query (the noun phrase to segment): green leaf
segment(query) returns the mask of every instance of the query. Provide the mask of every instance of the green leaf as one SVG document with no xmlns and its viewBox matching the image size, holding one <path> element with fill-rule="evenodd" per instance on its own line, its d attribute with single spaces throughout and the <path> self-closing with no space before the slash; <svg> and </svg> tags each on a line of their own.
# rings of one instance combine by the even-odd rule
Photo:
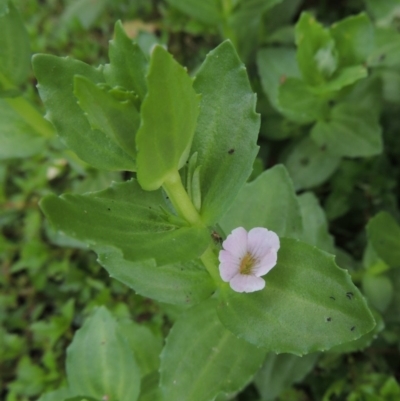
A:
<svg viewBox="0 0 400 401">
<path fill-rule="evenodd" d="M 54 391 L 48 392 L 41 396 L 38 400 L 39 401 L 58 401 L 62 400 L 67 399 L 72 396 L 70 389 L 65 387 L 63 387 Z"/>
<path fill-rule="evenodd" d="M 380 212 L 369 221 L 367 227 L 368 238 L 371 242 L 374 249 L 380 258 L 391 267 L 400 267 L 400 227 L 394 218 L 388 212 Z"/>
<path fill-rule="evenodd" d="M 233 292 L 227 284 L 221 289 L 218 314 L 224 325 L 236 335 L 255 345 L 277 353 L 293 353 L 299 355 L 317 351 L 327 350 L 335 345 L 354 340 L 373 329 L 375 322 L 361 294 L 351 281 L 349 273 L 337 267 L 332 256 L 310 245 L 291 239 L 281 238 L 281 247 L 278 253 L 278 263 L 266 277 L 266 286 L 262 291 L 246 294 Z"/>
<path fill-rule="evenodd" d="M 93 397 L 100 400 L 106 395 L 110 399 L 121 401 L 134 401 L 138 398 L 140 387 L 140 372 L 133 353 L 127 342 L 118 329 L 118 324 L 105 307 L 100 307 L 94 313 L 75 334 L 72 344 L 67 349 L 66 371 L 69 385 L 72 394 L 77 395 Z"/>
<path fill-rule="evenodd" d="M 140 115 L 132 102 L 128 100 L 122 102 L 114 98 L 112 94 L 103 90 L 86 78 L 81 76 L 75 76 L 74 81 L 74 93 L 78 100 L 79 105 L 85 113 L 92 129 L 102 131 L 110 140 L 115 142 L 119 146 L 134 160 L 136 159 L 136 151 L 135 136 L 140 124 Z"/>
<path fill-rule="evenodd" d="M 336 48 L 339 54 L 339 63 L 340 67 L 352 66 L 354 65 L 365 64 L 372 50 L 374 41 L 374 29 L 371 21 L 367 14 L 361 13 L 354 16 L 350 16 L 332 25 L 330 31 L 331 35 L 334 39 Z"/>
<path fill-rule="evenodd" d="M 381 313 L 385 312 L 388 307 L 391 303 L 393 299 L 394 290 L 393 285 L 390 279 L 385 275 L 376 275 L 365 273 L 362 279 L 362 286 L 363 292 L 371 305 L 375 308 Z"/>
<path fill-rule="evenodd" d="M 304 233 L 302 237 L 302 240 L 323 250 L 330 253 L 334 254 L 334 245 L 333 238 L 328 231 L 328 226 L 324 210 L 321 207 L 316 196 L 312 192 L 302 193 L 298 198 L 302 217 Z"/>
<path fill-rule="evenodd" d="M 336 71 L 338 62 L 336 50 L 334 46 L 334 42 L 328 30 L 323 27 L 311 14 L 303 11 L 296 25 L 297 61 L 305 82 L 313 86 L 317 86 L 323 84 Z"/>
<path fill-rule="evenodd" d="M 160 392 L 159 383 L 159 372 L 154 372 L 142 378 L 141 388 L 141 392 L 138 401 L 160 401 L 162 400 Z"/>
<path fill-rule="evenodd" d="M 255 111 L 256 97 L 251 88 L 244 65 L 240 61 L 230 41 L 226 41 L 208 54 L 206 60 L 200 68 L 195 78 L 194 85 L 196 92 L 201 94 L 201 106 L 195 135 L 192 147 L 192 153 L 198 152 L 197 164 L 201 166 L 200 175 L 200 180 L 202 200 L 201 214 L 204 222 L 210 225 L 214 224 L 228 208 L 232 201 L 251 173 L 253 164 L 258 148 L 256 144 L 260 121 L 259 115 Z"/>
<path fill-rule="evenodd" d="M 255 377 L 255 384 L 261 396 L 263 401 L 273 401 L 285 390 L 289 388 L 295 383 L 301 382 L 313 368 L 321 354 L 314 353 L 301 357 L 295 355 L 285 354 L 276 355 L 271 353 L 267 355 L 266 359 L 262 367 Z"/>
<path fill-rule="evenodd" d="M 280 236 L 292 237 L 297 238 L 302 235 L 302 223 L 299 205 L 294 190 L 293 185 L 287 172 L 284 166 L 278 165 L 264 172 L 252 182 L 246 184 L 239 193 L 231 207 L 219 223 L 226 234 L 230 233 L 234 228 L 242 226 L 247 230 L 256 227 L 264 227 L 275 232 Z"/>
<path fill-rule="evenodd" d="M 152 54 L 149 71 L 147 78 L 148 92 L 141 108 L 142 124 L 137 134 L 136 140 L 138 149 L 137 166 L 138 181 L 145 190 L 155 190 L 159 188 L 170 173 L 179 169 L 183 166 L 188 158 L 196 125 L 198 113 L 199 99 L 192 86 L 192 81 L 183 67 L 179 65 L 167 51 L 161 46 L 157 45 L 154 49 Z"/>
<path fill-rule="evenodd" d="M 220 2 L 219 0 L 204 0 L 200 1 L 196 0 L 167 0 L 166 2 L 171 6 L 177 9 L 183 13 L 205 24 L 210 25 L 215 25 L 219 23 L 222 18 L 222 12 Z"/>
<path fill-rule="evenodd" d="M 329 152 L 339 156 L 356 157 L 366 157 L 375 155 L 382 152 L 382 142 L 381 129 L 376 115 L 353 104 L 347 103 L 340 103 L 332 109 L 329 119 L 318 121 L 311 131 L 311 136 L 318 145 L 326 148 Z"/>
<path fill-rule="evenodd" d="M 126 34 L 124 29 L 120 21 L 115 24 L 114 35 L 114 39 L 110 41 L 109 48 L 109 52 L 110 64 L 107 64 L 104 69 L 104 75 L 107 82 L 112 86 L 120 86 L 128 90 L 134 91 L 142 101 L 147 93 L 147 85 L 145 76 L 147 69 L 147 61 L 145 56 L 138 45 L 131 40 Z"/>
<path fill-rule="evenodd" d="M 267 48 L 259 51 L 257 55 L 257 65 L 263 89 L 274 108 L 283 113 L 291 120 L 290 110 L 283 110 L 279 103 L 278 98 L 280 87 L 288 78 L 300 78 L 301 76 L 297 63 L 295 50 L 286 48 Z"/>
<path fill-rule="evenodd" d="M 162 349 L 162 342 L 161 338 L 157 338 L 148 327 L 136 323 L 128 319 L 118 322 L 118 331 L 124 336 L 134 355 L 140 370 L 142 379 L 146 375 L 159 369 L 159 355 Z"/>
<path fill-rule="evenodd" d="M 400 64 L 400 35 L 396 28 L 376 28 L 375 33 L 375 38 L 374 49 L 371 54 L 368 61 L 368 65 L 372 67 L 398 67 Z"/>
<path fill-rule="evenodd" d="M 180 225 L 183 221 L 165 212 L 168 207 L 160 191 L 150 193 L 143 191 L 135 180 L 120 184 L 115 183 L 103 191 L 79 195 L 68 194 L 58 197 L 51 195 L 44 198 L 41 202 L 41 208 L 54 227 L 72 237 L 84 242 L 92 248 L 100 251 L 102 247 L 107 246 L 115 247 L 121 250 L 126 259 L 132 261 L 141 261 L 154 258 L 159 265 L 188 260 L 199 257 L 207 247 L 209 242 L 208 229 L 184 226 Z"/>
<path fill-rule="evenodd" d="M 104 82 L 103 74 L 99 69 L 95 69 L 82 62 L 68 58 L 60 58 L 48 55 L 34 55 L 33 60 L 33 67 L 39 83 L 38 90 L 47 110 L 47 117 L 54 125 L 58 133 L 69 147 L 83 160 L 97 168 L 111 170 L 127 170 L 134 171 L 135 164 L 131 157 L 126 154 L 117 143 L 100 130 L 92 130 L 88 121 L 78 104 L 73 92 L 73 81 L 75 75 L 80 75 L 90 80 L 94 83 L 100 83 Z"/>
<path fill-rule="evenodd" d="M 296 190 L 303 189 L 308 189 L 321 184 L 333 174 L 338 167 L 340 162 L 340 157 L 329 152 L 323 147 L 318 147 L 313 140 L 308 137 L 306 137 L 301 140 L 293 145 L 293 146 L 285 156 L 284 163 L 293 181 Z"/>
<path fill-rule="evenodd" d="M 31 55 L 30 44 L 30 40 L 22 19 L 18 12 L 11 1 L 7 1 L 0 10 L 0 88 L 8 89 L 13 86 L 18 86 L 24 83 L 28 78 L 30 70 L 30 59 Z"/>
<path fill-rule="evenodd" d="M 323 118 L 327 112 L 327 102 L 322 98 L 313 93 L 310 87 L 302 80 L 295 78 L 287 78 L 281 85 L 279 89 L 278 102 L 284 113 L 289 119 L 300 124 L 307 124 Z"/>
<path fill-rule="evenodd" d="M 265 353 L 243 340 L 237 338 L 221 324 L 217 316 L 215 308 L 216 300 L 209 300 L 190 309 L 181 315 L 171 330 L 167 338 L 165 347 L 161 355 L 161 388 L 165 400 L 172 400 L 209 401 L 214 400 L 218 393 L 229 393 L 239 391 L 249 382 L 262 363 Z"/>
<path fill-rule="evenodd" d="M 41 152 L 44 148 L 46 142 L 45 138 L 39 136 L 37 132 L 32 129 L 8 103 L 8 102 L 0 98 L 0 160 L 16 158 L 24 158 L 32 156 Z"/>
<path fill-rule="evenodd" d="M 78 21 L 85 30 L 89 30 L 99 17 L 106 7 L 108 3 L 108 0 L 96 0 L 94 3 L 93 0 L 76 0 L 75 2 L 69 3 L 62 15 L 59 28 L 70 29 L 76 25 L 72 25 Z"/>
<path fill-rule="evenodd" d="M 215 290 L 215 284 L 199 260 L 182 263 L 177 263 L 168 265 L 158 266 L 154 260 L 149 260 L 138 262 L 134 262 L 124 259 L 122 253 L 112 249 L 103 249 L 98 251 L 100 264 L 109 272 L 110 276 L 120 281 L 131 288 L 140 295 L 162 302 L 170 304 L 187 305 L 195 304 L 210 297 Z"/>
</svg>

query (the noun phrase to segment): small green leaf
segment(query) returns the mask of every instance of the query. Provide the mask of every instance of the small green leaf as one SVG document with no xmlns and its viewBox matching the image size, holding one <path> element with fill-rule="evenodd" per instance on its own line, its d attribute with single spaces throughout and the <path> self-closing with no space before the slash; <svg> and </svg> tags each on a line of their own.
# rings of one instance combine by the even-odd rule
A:
<svg viewBox="0 0 400 401">
<path fill-rule="evenodd" d="M 400 267 L 400 227 L 394 218 L 388 212 L 380 212 L 369 221 L 367 227 L 368 238 L 371 242 L 374 249 L 380 258 L 390 266 L 393 267 Z"/>
<path fill-rule="evenodd" d="M 100 400 L 106 396 L 111 401 L 134 401 L 138 398 L 140 387 L 140 372 L 132 350 L 123 336 L 119 331 L 117 322 L 105 307 L 99 307 L 94 313 L 75 334 L 72 344 L 68 347 L 66 365 L 68 383 L 72 394 L 77 395 L 93 397 Z"/>
<path fill-rule="evenodd" d="M 310 245 L 291 239 L 281 238 L 281 247 L 278 253 L 278 263 L 266 277 L 266 286 L 262 291 L 246 294 L 233 292 L 227 285 L 222 288 L 218 310 L 218 315 L 225 326 L 238 336 L 258 346 L 277 353 L 285 352 L 300 355 L 312 352 L 327 350 L 335 345 L 354 340 L 374 329 L 375 322 L 360 292 L 353 284 L 347 271 L 338 268 L 332 256 Z"/>
<path fill-rule="evenodd" d="M 8 89 L 13 86 L 19 86 L 27 80 L 30 70 L 30 61 L 31 53 L 29 36 L 21 17 L 11 1 L 6 1 L 0 10 L 0 88 Z"/>
<path fill-rule="evenodd" d="M 135 179 L 121 184 L 115 183 L 109 188 L 103 191 L 79 195 L 68 194 L 58 197 L 51 195 L 41 200 L 41 208 L 54 227 L 72 237 L 84 242 L 94 250 L 109 246 L 119 248 L 127 260 L 134 261 L 142 261 L 154 258 L 159 265 L 190 260 L 200 256 L 208 246 L 209 240 L 208 230 L 204 228 L 198 228 L 185 226 L 185 222 L 165 212 L 168 207 L 160 191 L 150 193 L 142 190 Z"/>
<path fill-rule="evenodd" d="M 126 34 L 124 28 L 119 20 L 115 25 L 114 34 L 114 38 L 109 45 L 109 52 L 110 64 L 107 64 L 104 69 L 104 75 L 107 82 L 112 86 L 119 86 L 137 93 L 140 99 L 143 100 L 147 92 L 147 85 L 145 77 L 147 69 L 147 61 L 145 56 L 138 45 L 131 40 Z"/>
<path fill-rule="evenodd" d="M 142 378 L 153 371 L 157 371 L 159 367 L 159 355 L 162 349 L 162 342 L 161 338 L 157 338 L 148 327 L 136 323 L 131 320 L 118 321 L 118 331 L 124 336 L 132 351 L 139 367 Z"/>
<path fill-rule="evenodd" d="M 194 134 L 198 112 L 199 98 L 192 87 L 192 81 L 183 67 L 179 65 L 167 51 L 161 46 L 157 45 L 154 49 L 152 54 L 149 71 L 147 78 L 148 92 L 141 108 L 142 124 L 136 136 L 138 155 L 137 159 L 138 181 L 145 190 L 155 190 L 159 188 L 170 173 L 179 169 L 183 166 L 188 158 Z"/>
<path fill-rule="evenodd" d="M 122 252 L 108 248 L 98 250 L 100 264 L 109 272 L 110 276 L 120 281 L 131 288 L 140 295 L 162 302 L 170 304 L 185 305 L 195 304 L 210 297 L 215 292 L 215 284 L 199 260 L 182 263 L 177 263 L 168 265 L 158 266 L 154 260 L 149 260 L 137 262 L 129 261 L 123 258 Z M 186 241 L 186 238 L 180 241 Z"/>
<path fill-rule="evenodd" d="M 323 118 L 327 112 L 327 102 L 320 97 L 313 93 L 310 87 L 302 80 L 295 78 L 287 78 L 281 85 L 279 89 L 278 102 L 283 111 L 288 111 L 284 113 L 289 119 L 300 124 L 307 124 Z"/>
<path fill-rule="evenodd" d="M 284 163 L 293 181 L 296 190 L 303 189 L 308 189 L 321 184 L 333 174 L 340 164 L 340 157 L 329 152 L 323 147 L 318 147 L 313 140 L 308 137 L 306 137 L 294 144 L 287 154 L 284 160 Z"/>
<path fill-rule="evenodd" d="M 327 252 L 334 254 L 334 245 L 333 238 L 328 231 L 328 226 L 324 210 L 321 207 L 316 196 L 312 192 L 302 193 L 298 198 L 302 217 L 304 233 L 302 237 L 302 240 Z"/>
<path fill-rule="evenodd" d="M 198 152 L 197 164 L 201 166 L 200 179 L 202 200 L 201 213 L 204 222 L 210 225 L 214 224 L 227 209 L 232 201 L 251 173 L 253 164 L 258 148 L 256 144 L 260 121 L 259 115 L 255 111 L 256 97 L 251 88 L 245 67 L 239 59 L 234 48 L 228 40 L 209 53 L 196 76 L 194 83 L 194 88 L 201 96 L 201 107 L 191 153 Z"/>
<path fill-rule="evenodd" d="M 280 236 L 284 236 L 297 238 L 302 235 L 302 223 L 299 205 L 294 190 L 293 185 L 287 172 L 284 166 L 278 165 L 264 172 L 252 182 L 246 184 L 239 193 L 231 207 L 219 223 L 227 235 L 235 228 L 241 226 L 248 230 L 255 227 L 264 227 L 275 232 Z"/>
<path fill-rule="evenodd" d="M 362 279 L 362 286 L 363 292 L 371 305 L 375 308 L 381 313 L 385 312 L 388 307 L 392 302 L 394 290 L 393 285 L 390 279 L 385 275 L 376 275 L 365 273 Z"/>
<path fill-rule="evenodd" d="M 0 160 L 16 158 L 24 158 L 32 156 L 42 151 L 44 148 L 46 140 L 30 127 L 8 103 L 8 102 L 0 98 Z"/>
<path fill-rule="evenodd" d="M 255 384 L 261 396 L 263 401 L 273 401 L 285 390 L 289 388 L 295 383 L 301 382 L 314 367 L 320 355 L 319 353 L 314 353 L 301 357 L 295 355 L 285 354 L 278 355 L 273 353 L 267 355 L 266 359 L 262 367 L 255 377 Z"/>
<path fill-rule="evenodd" d="M 39 401 L 58 401 L 68 399 L 68 397 L 72 397 L 71 390 L 65 386 L 54 391 L 48 392 L 42 395 L 38 400 Z"/>
<path fill-rule="evenodd" d="M 215 308 L 216 300 L 209 300 L 190 309 L 181 315 L 169 333 L 164 350 L 161 355 L 161 388 L 165 400 L 186 401 L 211 401 L 220 393 L 229 393 L 239 391 L 248 383 L 259 368 L 266 354 L 247 342 L 237 338 L 221 324 L 217 316 Z"/>
<path fill-rule="evenodd" d="M 122 102 L 116 99 L 109 93 L 103 90 L 86 78 L 81 76 L 75 76 L 74 81 L 74 93 L 79 102 L 79 105 L 85 113 L 92 129 L 102 131 L 110 140 L 115 142 L 119 146 L 134 160 L 136 159 L 136 151 L 135 136 L 140 124 L 140 116 L 136 108 L 130 100 Z"/>
<path fill-rule="evenodd" d="M 257 55 L 257 66 L 261 79 L 261 83 L 264 91 L 267 95 L 271 103 L 275 108 L 286 116 L 292 120 L 290 111 L 282 110 L 278 100 L 278 98 L 280 87 L 288 78 L 300 78 L 301 76 L 297 63 L 295 50 L 284 48 L 267 48 L 259 51 Z"/>
<path fill-rule="evenodd" d="M 196 0 L 167 0 L 166 2 L 171 6 L 177 9 L 183 13 L 205 24 L 210 25 L 215 25 L 221 22 L 222 16 L 222 12 L 221 5 L 219 0 L 204 0 L 200 1 Z"/>
<path fill-rule="evenodd" d="M 296 26 L 297 61 L 305 82 L 313 86 L 317 86 L 323 84 L 336 71 L 338 62 L 337 55 L 333 40 L 328 30 L 323 27 L 311 14 L 303 11 Z"/>
<path fill-rule="evenodd" d="M 54 125 L 58 133 L 70 148 L 83 160 L 97 168 L 111 170 L 127 170 L 134 171 L 135 164 L 131 157 L 126 154 L 117 143 L 101 131 L 97 130 L 92 130 L 88 121 L 79 105 L 73 91 L 73 81 L 75 75 L 80 75 L 90 80 L 95 84 L 105 82 L 101 70 L 93 68 L 82 62 L 68 58 L 60 58 L 48 55 L 34 55 L 33 60 L 34 70 L 39 83 L 38 90 L 47 110 L 47 117 Z"/>
<path fill-rule="evenodd" d="M 369 56 L 372 50 L 374 42 L 374 29 L 371 21 L 367 14 L 361 13 L 354 16 L 350 16 L 332 25 L 330 32 L 335 42 L 336 48 L 339 54 L 339 65 L 342 67 L 357 65 L 366 63 Z"/>
<path fill-rule="evenodd" d="M 325 147 L 329 152 L 339 156 L 356 157 L 366 157 L 375 155 L 382 152 L 382 144 L 381 129 L 376 115 L 353 104 L 345 103 L 341 103 L 334 107 L 328 120 L 324 120 L 318 121 L 311 131 L 311 136 L 319 146 Z"/>
</svg>

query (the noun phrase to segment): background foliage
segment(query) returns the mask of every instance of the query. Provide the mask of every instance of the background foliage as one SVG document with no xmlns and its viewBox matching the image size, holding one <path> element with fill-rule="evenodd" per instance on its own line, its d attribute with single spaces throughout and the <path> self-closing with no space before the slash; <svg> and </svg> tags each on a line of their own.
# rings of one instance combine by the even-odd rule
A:
<svg viewBox="0 0 400 401">
<path fill-rule="evenodd" d="M 400 3 L 395 0 L 374 1 L 272 0 L 231 1 L 64 0 L 14 0 L 13 19 L 20 15 L 27 32 L 2 25 L 7 34 L 0 35 L 0 58 L 3 74 L 18 85 L 19 93 L 10 93 L 3 79 L 0 101 L 0 255 L 1 261 L 0 292 L 0 397 L 8 401 L 37 399 L 41 394 L 62 386 L 65 381 L 66 348 L 88 315 L 106 322 L 107 335 L 114 336 L 115 319 L 126 323 L 125 334 L 132 341 L 126 346 L 140 353 L 137 342 L 147 342 L 154 352 L 123 363 L 132 370 L 137 369 L 144 376 L 157 368 L 159 351 L 172 323 L 184 318 L 184 307 L 174 307 L 142 297 L 108 276 L 85 245 L 52 230 L 39 210 L 38 201 L 46 194 L 79 193 L 106 189 L 111 181 L 126 181 L 133 173 L 109 173 L 89 167 L 61 144 L 50 125 L 40 118 L 33 107 L 43 112 L 27 53 L 45 53 L 76 58 L 92 65 L 107 62 L 108 41 L 112 38 L 115 20 L 121 19 L 125 30 L 147 54 L 155 43 L 165 44 L 179 62 L 195 73 L 208 52 L 226 38 L 231 39 L 245 64 L 254 90 L 258 96 L 257 110 L 261 115 L 260 148 L 247 189 L 258 185 L 256 178 L 266 169 L 280 163 L 285 165 L 298 192 L 303 215 L 309 216 L 309 224 L 331 233 L 314 239 L 322 249 L 336 253 L 338 264 L 347 269 L 375 312 L 378 325 L 370 337 L 348 350 L 345 345 L 326 353 L 314 353 L 301 358 L 288 354 L 269 354 L 254 381 L 231 399 L 241 400 L 396 400 L 400 398 L 399 375 L 400 320 L 399 220 L 400 88 L 399 27 Z M 321 64 L 310 66 L 310 45 L 300 39 L 309 34 L 318 38 Z M 355 32 L 357 51 L 350 49 L 343 32 Z M 5 50 L 17 43 L 19 51 L 13 60 L 7 59 Z M 17 114 L 13 106 L 23 94 L 24 114 Z M 69 360 L 80 350 L 70 347 Z M 241 210 L 239 193 L 235 206 L 238 214 Z M 214 336 L 219 336 L 223 328 L 216 325 Z M 215 318 L 199 310 L 208 322 Z M 143 385 L 157 379 L 149 375 Z M 0 19 L 2 14 L 5 1 L 0 1 Z M 164 373 L 163 383 L 172 380 Z M 314 18 L 322 24 L 309 24 Z M 80 387 L 78 373 L 74 384 Z M 310 25 L 316 31 L 307 34 Z M 232 216 L 225 225 L 233 224 Z M 110 313 L 97 306 L 106 306 Z"/>
</svg>

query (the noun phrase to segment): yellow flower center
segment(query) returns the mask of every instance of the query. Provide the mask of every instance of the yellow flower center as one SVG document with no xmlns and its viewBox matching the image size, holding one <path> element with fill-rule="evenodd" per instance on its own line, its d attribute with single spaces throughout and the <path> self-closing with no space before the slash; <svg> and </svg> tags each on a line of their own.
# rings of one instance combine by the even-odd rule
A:
<svg viewBox="0 0 400 401">
<path fill-rule="evenodd" d="M 241 261 L 239 269 L 240 273 L 240 274 L 247 275 L 251 275 L 252 273 L 252 269 L 256 261 L 253 256 L 249 253 L 246 253 L 246 254 Z"/>
</svg>

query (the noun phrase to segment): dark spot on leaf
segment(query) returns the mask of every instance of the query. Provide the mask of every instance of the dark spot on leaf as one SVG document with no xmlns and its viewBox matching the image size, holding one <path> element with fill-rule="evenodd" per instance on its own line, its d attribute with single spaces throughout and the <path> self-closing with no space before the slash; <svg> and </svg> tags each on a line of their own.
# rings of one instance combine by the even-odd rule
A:
<svg viewBox="0 0 400 401">
<path fill-rule="evenodd" d="M 300 164 L 304 166 L 307 166 L 309 163 L 309 159 L 304 157 L 305 158 L 300 159 Z"/>
<path fill-rule="evenodd" d="M 331 299 L 335 301 L 336 299 L 332 296 L 330 296 L 330 300 Z"/>
<path fill-rule="evenodd" d="M 168 195 L 166 198 L 167 199 L 169 199 Z"/>
<path fill-rule="evenodd" d="M 355 330 L 355 326 L 352 326 L 350 330 L 353 331 Z"/>
<path fill-rule="evenodd" d="M 109 208 L 106 209 L 109 211 L 111 211 L 111 209 Z"/>
<path fill-rule="evenodd" d="M 329 100 L 328 103 L 329 108 L 330 107 L 334 107 L 336 103 L 334 100 Z"/>
<path fill-rule="evenodd" d="M 381 62 L 385 60 L 386 56 L 386 54 L 381 54 L 379 57 L 379 61 Z"/>
<path fill-rule="evenodd" d="M 103 341 L 102 340 L 101 345 L 103 345 L 107 342 L 105 341 Z"/>
<path fill-rule="evenodd" d="M 327 146 L 326 144 L 323 144 L 320 148 L 321 151 L 324 152 L 326 150 Z"/>
<path fill-rule="evenodd" d="M 287 76 L 283 74 L 283 75 L 280 76 L 279 80 L 280 84 L 282 84 L 286 82 Z"/>
<path fill-rule="evenodd" d="M 332 320 L 331 316 L 330 318 L 329 316 L 326 320 L 327 322 L 331 322 Z"/>
<path fill-rule="evenodd" d="M 236 151 L 232 148 L 232 149 L 229 150 L 228 153 L 229 154 L 231 155 L 232 154 Z"/>
<path fill-rule="evenodd" d="M 346 294 L 347 298 L 351 300 L 353 297 L 355 295 L 351 292 L 347 292 Z"/>
</svg>

